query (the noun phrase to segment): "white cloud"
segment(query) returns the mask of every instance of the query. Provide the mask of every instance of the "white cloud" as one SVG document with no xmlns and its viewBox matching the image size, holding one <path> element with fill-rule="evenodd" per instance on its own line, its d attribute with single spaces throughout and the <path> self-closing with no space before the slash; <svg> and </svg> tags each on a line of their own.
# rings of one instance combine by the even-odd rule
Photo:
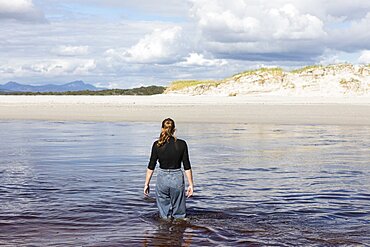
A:
<svg viewBox="0 0 370 247">
<path fill-rule="evenodd" d="M 123 56 L 126 52 L 152 33 L 160 34 L 153 30 L 161 30 L 165 32 L 179 25 L 158 22 L 136 21 L 123 21 L 85 20 L 74 20 L 57 20 L 51 21 L 46 25 L 34 25 L 30 29 L 30 25 L 22 22 L 10 22 L 5 25 L 0 25 L 0 31 L 7 39 L 0 39 L 0 84 L 8 81 L 31 82 L 39 84 L 46 81 L 62 83 L 79 79 L 93 83 L 108 81 L 120 84 L 122 88 L 140 83 L 151 84 L 164 84 L 172 80 L 176 65 L 188 52 L 183 49 L 182 37 L 171 42 L 164 42 L 165 48 L 170 50 L 170 56 L 152 59 L 155 63 L 147 61 L 137 61 L 133 58 Z M 66 49 L 75 50 L 81 49 L 70 49 L 70 47 L 79 47 L 88 46 L 88 53 L 84 55 L 66 56 L 61 56 Z M 179 26 L 178 35 L 182 36 L 182 30 Z"/>
<path fill-rule="evenodd" d="M 199 27 L 210 41 L 229 42 L 254 41 L 263 40 L 315 39 L 320 38 L 326 34 L 323 28 L 323 22 L 317 17 L 313 15 L 305 13 L 301 13 L 293 4 L 286 4 L 278 8 L 269 7 L 268 3 L 255 5 L 239 0 L 237 6 L 234 2 L 217 0 L 213 1 L 198 1 L 192 0 L 193 4 L 192 13 L 194 18 L 198 23 Z"/>
<path fill-rule="evenodd" d="M 237 0 L 233 1 L 219 0 L 210 1 L 202 0 L 191 0 L 193 5 L 191 11 L 192 16 L 203 36 L 201 47 L 209 53 L 211 53 L 217 58 L 222 58 L 255 61 L 286 61 L 284 60 L 296 61 L 305 59 L 311 60 L 321 54 L 324 49 L 324 41 L 327 35 L 323 21 L 315 15 L 300 11 L 293 3 L 293 1 L 280 1 L 280 5 L 273 1 L 255 1 Z"/>
<path fill-rule="evenodd" d="M 358 62 L 364 64 L 370 64 L 370 50 L 366 50 L 362 51 L 359 58 L 358 57 Z"/>
<path fill-rule="evenodd" d="M 326 35 L 325 31 L 323 29 L 323 23 L 318 17 L 308 14 L 301 14 L 295 6 L 291 4 L 287 4 L 277 9 L 270 9 L 268 12 L 267 19 L 270 24 L 269 26 L 267 22 L 265 27 L 260 29 L 262 32 L 271 31 L 273 38 L 278 40 L 283 39 L 315 39 L 320 38 Z"/>
<path fill-rule="evenodd" d="M 114 89 L 121 88 L 121 87 L 118 83 L 112 82 L 99 82 L 92 84 L 96 87 L 103 88 Z"/>
<path fill-rule="evenodd" d="M 108 8 L 120 9 L 129 10 L 133 13 L 147 14 L 150 16 L 156 15 L 157 16 L 173 17 L 186 16 L 187 12 L 188 2 L 183 0 L 157 0 L 153 1 L 143 0 L 103 0 L 105 1 L 99 0 L 63 0 L 63 3 L 68 3 L 86 5 L 97 7 L 101 9 Z M 47 2 L 51 0 L 42 0 Z"/>
<path fill-rule="evenodd" d="M 174 26 L 168 27 L 155 28 L 151 33 L 145 35 L 135 44 L 130 47 L 112 48 L 105 51 L 104 55 L 109 67 L 118 67 L 122 66 L 122 63 L 135 64 L 171 64 L 177 62 L 185 52 L 185 43 L 182 36 L 182 28 L 179 26 Z"/>
<path fill-rule="evenodd" d="M 156 29 L 151 33 L 140 39 L 138 43 L 123 52 L 121 56 L 124 60 L 128 62 L 139 63 L 166 63 L 176 61 L 177 57 L 179 56 L 178 52 L 181 52 L 181 34 L 182 28 L 178 26 L 165 29 Z M 109 50 L 107 52 L 109 56 L 116 52 L 113 50 Z"/>
<path fill-rule="evenodd" d="M 326 65 L 333 64 L 337 64 L 346 63 L 347 61 L 343 59 L 343 55 L 341 52 L 334 50 L 326 49 L 323 54 L 318 58 L 319 64 Z"/>
<path fill-rule="evenodd" d="M 188 57 L 186 57 L 184 62 L 180 62 L 179 64 L 181 65 L 188 66 L 222 66 L 227 64 L 227 61 L 223 59 L 206 59 L 203 54 L 195 53 L 190 53 Z"/>
<path fill-rule="evenodd" d="M 58 55 L 63 56 L 72 56 L 87 55 L 89 52 L 89 46 L 73 46 L 67 45 L 69 46 L 63 45 L 57 47 L 52 49 L 52 52 Z"/>
<path fill-rule="evenodd" d="M 331 34 L 331 42 L 329 45 L 339 50 L 350 52 L 362 50 L 366 50 L 370 49 L 370 32 L 367 30 L 370 30 L 370 9 L 369 12 L 362 18 L 354 20 L 348 22 L 346 27 L 338 30 L 333 30 Z"/>
<path fill-rule="evenodd" d="M 0 0 L 0 19 L 8 19 L 24 21 L 45 21 L 45 19 L 43 13 L 39 9 L 35 7 L 32 0 Z"/>
<path fill-rule="evenodd" d="M 305 11 L 319 17 L 324 20 L 330 21 L 331 18 L 343 18 L 347 20 L 350 20 L 362 18 L 369 11 L 370 5 L 370 1 L 356 0 L 350 0 L 352 1 L 344 0 L 335 0 L 330 1 L 314 0 L 306 1 L 308 0 L 286 0 L 286 1 L 294 4 L 298 8 L 302 11 Z"/>
<path fill-rule="evenodd" d="M 95 60 L 89 59 L 52 59 L 54 60 L 34 61 L 26 61 L 22 63 L 11 61 L 5 66 L 0 66 L 0 72 L 4 73 L 1 77 L 9 77 L 13 75 L 14 77 L 25 76 L 23 77 L 32 76 L 55 77 L 57 76 L 66 75 L 76 76 L 85 75 L 92 72 L 96 68 L 96 64 Z"/>
</svg>

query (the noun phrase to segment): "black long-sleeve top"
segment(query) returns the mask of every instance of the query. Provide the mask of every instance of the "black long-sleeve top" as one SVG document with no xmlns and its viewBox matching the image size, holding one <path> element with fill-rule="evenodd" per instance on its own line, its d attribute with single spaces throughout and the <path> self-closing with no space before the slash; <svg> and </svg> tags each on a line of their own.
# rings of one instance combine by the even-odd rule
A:
<svg viewBox="0 0 370 247">
<path fill-rule="evenodd" d="M 153 142 L 150 159 L 147 169 L 154 170 L 158 159 L 161 167 L 159 168 L 166 169 L 176 169 L 181 168 L 181 161 L 183 164 L 184 170 L 188 170 L 191 169 L 191 166 L 189 158 L 187 143 L 183 140 L 177 138 L 175 142 L 174 137 L 170 137 L 169 142 L 167 142 L 160 147 L 157 147 L 157 141 Z"/>
</svg>

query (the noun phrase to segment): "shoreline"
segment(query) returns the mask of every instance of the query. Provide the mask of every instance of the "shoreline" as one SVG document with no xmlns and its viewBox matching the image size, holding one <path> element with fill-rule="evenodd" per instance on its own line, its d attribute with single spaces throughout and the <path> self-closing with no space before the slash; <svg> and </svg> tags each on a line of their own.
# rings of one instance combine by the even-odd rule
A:
<svg viewBox="0 0 370 247">
<path fill-rule="evenodd" d="M 167 117 L 171 117 L 177 122 L 255 124 L 309 124 L 350 125 L 370 125 L 370 97 L 306 97 L 292 97 L 264 96 L 237 96 L 233 97 L 221 96 L 203 96 L 169 95 L 141 96 L 0 96 L 0 120 L 38 120 L 61 121 L 96 121 L 119 122 L 123 121 L 152 122 L 158 122 Z"/>
</svg>

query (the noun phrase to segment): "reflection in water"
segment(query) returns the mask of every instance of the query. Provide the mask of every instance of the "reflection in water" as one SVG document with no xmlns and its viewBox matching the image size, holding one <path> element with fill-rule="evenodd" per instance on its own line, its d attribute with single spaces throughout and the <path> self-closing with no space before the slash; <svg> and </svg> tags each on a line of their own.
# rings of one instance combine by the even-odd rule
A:
<svg viewBox="0 0 370 247">
<path fill-rule="evenodd" d="M 290 125 L 256 125 L 208 124 L 206 129 L 196 124 L 177 123 L 178 131 L 177 136 L 187 140 L 194 173 L 196 188 L 194 197 L 187 200 L 189 220 L 185 222 L 167 222 L 159 220 L 154 198 L 142 198 L 142 186 L 152 143 L 158 134 L 158 123 L 113 123 L 22 121 L 2 121 L 0 125 L 0 216 L 0 246 L 271 246 L 275 245 L 282 246 L 362 246 L 370 243 L 370 152 L 370 126 Z"/>
<path fill-rule="evenodd" d="M 156 217 L 156 223 L 157 227 L 153 234 L 148 231 L 144 234 L 143 246 L 147 247 L 148 246 L 181 246 L 188 247 L 192 242 L 192 235 L 185 232 L 187 228 L 191 228 L 191 225 L 184 221 L 167 221 L 159 219 L 159 217 Z"/>
</svg>

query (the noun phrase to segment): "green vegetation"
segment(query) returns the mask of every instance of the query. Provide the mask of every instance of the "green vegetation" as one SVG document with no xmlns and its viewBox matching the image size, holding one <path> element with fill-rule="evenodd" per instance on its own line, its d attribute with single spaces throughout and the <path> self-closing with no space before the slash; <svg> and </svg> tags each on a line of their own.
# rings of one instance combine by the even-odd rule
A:
<svg viewBox="0 0 370 247">
<path fill-rule="evenodd" d="M 206 80 L 182 80 L 178 81 L 175 81 L 170 84 L 167 89 L 169 91 L 174 91 L 189 87 L 198 85 L 217 86 L 221 83 L 220 81 Z"/>
<path fill-rule="evenodd" d="M 284 71 L 282 68 L 276 67 L 274 68 L 262 68 L 251 70 L 249 70 L 233 75 L 231 78 L 237 81 L 238 80 L 242 77 L 246 76 L 255 75 L 261 73 L 269 73 L 277 76 L 281 76 L 282 75 Z"/>
<path fill-rule="evenodd" d="M 80 91 L 55 92 L 0 92 L 0 94 L 5 95 L 149 95 L 162 94 L 166 88 L 161 86 L 156 86 L 152 86 L 142 87 L 130 89 L 111 89 L 95 91 L 86 90 Z"/>
<path fill-rule="evenodd" d="M 357 91 L 360 90 L 361 86 L 361 81 L 360 81 L 357 79 L 352 78 L 348 80 L 344 79 L 341 79 L 339 83 L 340 83 L 340 85 L 348 91 L 353 90 Z"/>
<path fill-rule="evenodd" d="M 339 64 L 335 64 L 329 65 L 326 67 L 333 69 L 343 69 L 347 68 L 352 69 L 355 67 L 351 64 L 346 62 L 346 63 Z"/>
<path fill-rule="evenodd" d="M 174 91 L 183 89 L 188 87 L 201 85 L 208 86 L 213 86 L 217 87 L 217 86 L 230 80 L 231 79 L 235 79 L 233 80 L 237 81 L 242 77 L 260 73 L 269 73 L 275 76 L 281 76 L 284 72 L 282 68 L 275 67 L 277 68 L 263 68 L 252 70 L 244 71 L 244 72 L 233 75 L 232 77 L 221 80 L 216 81 L 214 80 L 181 80 L 172 82 L 167 88 L 166 91 Z"/>
<path fill-rule="evenodd" d="M 345 79 L 341 79 L 339 83 L 344 86 L 349 85 L 358 85 L 362 82 L 361 81 L 357 79 L 352 78 L 348 80 Z"/>
<path fill-rule="evenodd" d="M 342 85 L 345 85 L 349 82 L 345 79 L 341 79 L 339 83 Z"/>
<path fill-rule="evenodd" d="M 311 66 L 307 66 L 294 70 L 292 70 L 291 73 L 295 73 L 296 74 L 304 72 L 311 70 L 322 68 L 324 67 L 321 65 L 309 65 Z"/>
</svg>

